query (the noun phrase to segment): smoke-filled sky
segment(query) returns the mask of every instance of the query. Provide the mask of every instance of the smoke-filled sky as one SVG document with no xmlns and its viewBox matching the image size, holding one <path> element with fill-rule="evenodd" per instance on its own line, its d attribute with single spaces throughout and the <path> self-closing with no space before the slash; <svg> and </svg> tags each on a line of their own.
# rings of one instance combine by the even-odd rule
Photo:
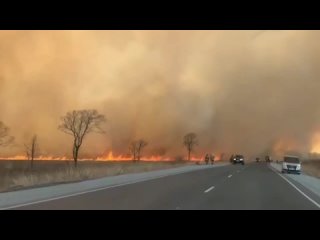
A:
<svg viewBox="0 0 320 240">
<path fill-rule="evenodd" d="M 71 155 L 72 138 L 57 129 L 62 115 L 71 110 L 95 108 L 106 116 L 105 135 L 92 134 L 85 141 L 80 154 L 88 156 L 98 156 L 111 150 L 116 154 L 127 154 L 129 142 L 135 139 L 142 138 L 150 143 L 145 149 L 145 155 L 164 155 L 173 157 L 186 154 L 181 140 L 186 133 L 194 132 L 198 135 L 199 145 L 195 151 L 195 155 L 201 155 L 205 152 L 226 153 L 239 152 L 247 155 L 263 153 L 269 151 L 295 150 L 305 152 L 315 150 L 315 134 L 320 128 L 320 31 L 315 31 L 0 31 L 0 118 L 11 130 L 11 134 L 17 139 L 14 147 L 0 149 L 0 155 L 16 155 L 24 152 L 23 144 L 30 140 L 32 134 L 37 134 L 41 151 L 45 155 Z"/>
</svg>

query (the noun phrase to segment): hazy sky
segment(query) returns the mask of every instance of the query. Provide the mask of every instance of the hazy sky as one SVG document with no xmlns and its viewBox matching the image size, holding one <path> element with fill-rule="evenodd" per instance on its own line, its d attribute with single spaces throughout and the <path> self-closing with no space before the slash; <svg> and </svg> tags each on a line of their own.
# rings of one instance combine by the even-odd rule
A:
<svg viewBox="0 0 320 240">
<path fill-rule="evenodd" d="M 315 31 L 0 31 L 0 118 L 11 130 L 11 134 L 16 137 L 16 147 L 0 148 L 0 155 L 13 155 L 23 153 L 23 145 L 34 133 L 38 134 L 42 154 L 55 155 L 70 155 L 72 141 L 70 137 L 57 129 L 61 116 L 70 110 L 94 108 L 105 115 L 108 120 L 105 126 L 108 134 L 102 135 L 93 134 L 86 139 L 81 151 L 82 155 L 94 156 L 102 154 L 111 150 L 115 153 L 128 153 L 128 143 L 135 138 L 143 138 L 149 142 L 146 154 L 163 154 L 172 157 L 186 153 L 182 143 L 182 137 L 189 132 L 198 133 L 199 145 L 195 153 L 202 156 L 204 152 L 240 152 L 248 155 L 262 153 L 273 149 L 279 152 L 286 150 L 309 152 L 319 139 L 315 134 L 320 130 L 320 109 L 319 105 L 320 93 L 320 31 Z"/>
</svg>

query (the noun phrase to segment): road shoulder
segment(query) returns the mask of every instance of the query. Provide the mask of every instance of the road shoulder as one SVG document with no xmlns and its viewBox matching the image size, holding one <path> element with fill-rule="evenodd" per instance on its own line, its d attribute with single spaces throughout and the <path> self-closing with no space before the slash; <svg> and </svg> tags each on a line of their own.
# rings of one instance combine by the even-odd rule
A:
<svg viewBox="0 0 320 240">
<path fill-rule="evenodd" d="M 46 187 L 36 188 L 11 192 L 0 193 L 0 209 L 7 209 L 21 205 L 26 205 L 31 203 L 42 202 L 47 201 L 53 199 L 57 199 L 69 196 L 73 196 L 101 190 L 114 187 L 145 181 L 188 172 L 211 168 L 221 167 L 228 164 L 220 164 L 212 165 L 208 166 L 204 165 L 197 166 L 199 165 L 186 166 L 182 167 L 148 172 L 122 175 L 115 176 L 92 180 L 85 181 L 73 183 L 63 184 Z"/>
<path fill-rule="evenodd" d="M 281 164 L 274 163 L 270 163 L 270 168 L 273 170 L 287 181 L 288 181 L 288 184 L 292 185 L 295 189 L 301 193 L 301 194 L 306 195 L 305 197 L 310 199 L 315 202 L 314 204 L 318 206 L 319 209 L 320 207 L 320 179 L 307 175 L 303 173 L 300 175 L 289 174 L 285 174 L 281 173 Z"/>
</svg>

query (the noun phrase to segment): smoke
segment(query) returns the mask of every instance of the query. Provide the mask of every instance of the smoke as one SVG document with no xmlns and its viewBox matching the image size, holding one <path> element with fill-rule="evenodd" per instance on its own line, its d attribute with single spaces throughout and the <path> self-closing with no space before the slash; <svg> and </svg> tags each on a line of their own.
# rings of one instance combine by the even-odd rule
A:
<svg viewBox="0 0 320 240">
<path fill-rule="evenodd" d="M 189 132 L 197 133 L 199 141 L 195 154 L 201 155 L 205 152 L 227 153 L 240 152 L 246 155 L 293 150 L 307 153 L 312 147 L 314 135 L 320 128 L 320 109 L 318 104 L 320 85 L 320 31 L 314 31 L 0 31 L 0 120 L 11 128 L 11 134 L 15 136 L 17 145 L 11 148 L 1 149 L 1 155 L 22 154 L 24 144 L 33 135 L 37 133 L 42 154 L 70 156 L 72 139 L 57 129 L 61 116 L 68 111 L 76 109 L 94 108 L 105 115 L 108 120 L 106 125 L 107 135 L 89 135 L 81 150 L 82 156 L 97 156 L 112 150 L 114 154 L 125 154 L 129 152 L 128 147 L 130 141 L 142 138 L 149 142 L 143 153 L 147 155 L 164 155 L 172 157 L 186 153 L 182 143 L 183 136 Z"/>
</svg>

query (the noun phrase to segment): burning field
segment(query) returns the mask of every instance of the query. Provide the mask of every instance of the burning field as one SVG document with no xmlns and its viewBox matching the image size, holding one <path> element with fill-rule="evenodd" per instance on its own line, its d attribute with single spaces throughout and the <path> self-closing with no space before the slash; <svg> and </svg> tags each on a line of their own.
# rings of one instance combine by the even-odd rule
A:
<svg viewBox="0 0 320 240">
<path fill-rule="evenodd" d="M 80 158 L 77 160 L 82 161 L 107 162 L 112 161 L 118 162 L 122 162 L 133 161 L 132 155 L 130 154 L 118 155 L 114 155 L 112 151 L 109 152 L 109 153 L 94 157 Z M 159 156 L 150 155 L 152 156 L 145 156 L 139 161 L 154 162 L 169 162 L 182 161 L 186 160 L 184 156 L 177 156 L 173 158 L 174 157 L 167 156 L 163 156 L 157 155 Z M 34 160 L 47 161 L 73 161 L 71 157 L 63 156 L 45 156 L 42 155 L 35 157 Z M 15 155 L 17 156 L 5 157 L 0 157 L 0 161 L 3 160 L 3 161 L 8 160 L 8 161 L 21 160 L 30 161 L 27 156 L 28 155 Z M 203 156 L 197 155 L 199 156 L 192 156 L 190 160 L 191 161 L 200 161 L 204 159 L 204 156 Z M 214 160 L 218 161 L 220 160 L 220 156 L 216 156 Z"/>
<path fill-rule="evenodd" d="M 227 158 L 234 153 L 239 153 L 250 159 L 268 154 L 279 160 L 286 153 L 298 154 L 305 159 L 311 154 L 320 153 L 320 109 L 319 105 L 320 73 L 320 31 L 0 31 L 0 123 L 4 124 L 3 133 L 0 126 L 0 158 L 10 160 L 25 160 L 30 158 L 33 149 L 30 140 L 37 136 L 36 161 L 43 160 L 50 166 L 58 160 L 62 163 L 76 156 L 81 163 L 88 159 L 107 165 L 106 161 L 128 161 L 135 157 L 137 151 L 132 151 L 132 143 L 140 139 L 145 143 L 136 157 L 151 162 L 168 162 L 187 159 L 188 151 L 182 140 L 187 133 L 196 133 L 197 140 L 191 153 L 191 160 L 196 161 L 203 158 L 206 153 L 214 153 L 216 160 Z M 82 138 L 72 132 L 76 129 L 69 126 L 67 116 L 72 116 L 73 110 L 92 109 L 97 110 L 97 116 L 104 120 L 99 129 L 101 134 L 92 131 Z M 5 132 L 15 140 L 9 144 L 2 140 Z"/>
</svg>

